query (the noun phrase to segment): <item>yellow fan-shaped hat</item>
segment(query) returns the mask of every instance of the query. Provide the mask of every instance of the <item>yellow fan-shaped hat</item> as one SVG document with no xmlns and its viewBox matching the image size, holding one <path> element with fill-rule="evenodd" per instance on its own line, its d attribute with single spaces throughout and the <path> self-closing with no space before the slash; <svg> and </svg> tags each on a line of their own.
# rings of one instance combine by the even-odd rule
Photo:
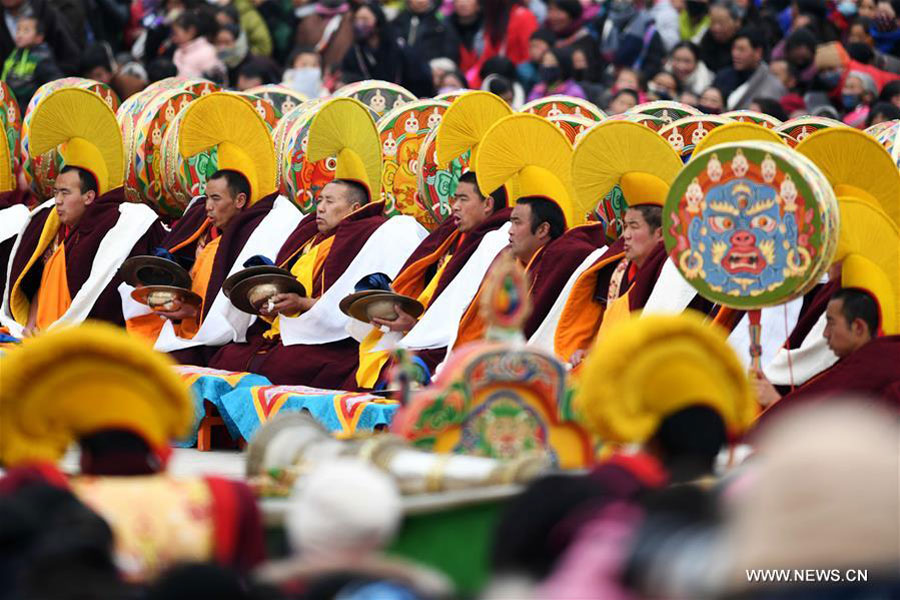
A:
<svg viewBox="0 0 900 600">
<path fill-rule="evenodd" d="M 188 388 L 174 370 L 172 361 L 113 325 L 87 321 L 82 326 L 56 330 L 26 341 L 20 346 L 9 351 L 2 359 L 2 384 L 0 388 L 0 461 L 8 467 L 33 461 L 54 461 L 60 459 L 70 443 L 85 435 L 109 429 L 127 429 L 141 436 L 155 449 L 166 448 L 170 440 L 186 434 L 193 419 L 193 410 Z"/>
<path fill-rule="evenodd" d="M 737 436 L 747 430 L 757 413 L 757 404 L 745 370 L 727 342 L 723 331 L 704 322 L 700 315 L 690 310 L 678 315 L 650 315 L 618 324 L 593 347 L 583 366 L 582 381 L 575 400 L 576 411 L 589 428 L 607 442 L 642 443 L 652 437 L 665 417 L 692 405 L 705 405 L 718 412 L 730 433 Z"/>
<path fill-rule="evenodd" d="M 747 122 L 734 122 L 722 125 L 713 129 L 702 139 L 698 143 L 693 152 L 692 157 L 698 156 L 707 149 L 719 144 L 750 141 L 758 141 L 773 142 L 783 146 L 785 142 L 778 133 L 761 125 Z"/>
<path fill-rule="evenodd" d="M 897 286 L 897 277 L 896 273 L 900 267 L 895 261 L 892 265 L 880 265 L 860 254 L 850 254 L 844 259 L 841 272 L 841 282 L 842 288 L 849 288 L 862 290 L 868 293 L 875 299 L 879 306 L 881 319 L 881 330 L 886 335 L 894 335 L 900 333 L 900 305 L 897 300 L 900 296 L 900 291 Z M 884 267 L 886 267 L 894 271 L 893 282 Z M 900 244 L 900 237 L 894 242 Z"/>
<path fill-rule="evenodd" d="M 250 185 L 249 205 L 276 191 L 276 159 L 273 141 L 266 124 L 248 101 L 240 96 L 224 92 L 215 92 L 194 100 L 186 108 L 179 134 L 179 147 L 181 155 L 186 158 L 215 147 L 217 148 L 217 168 L 237 171 L 246 177 Z"/>
<path fill-rule="evenodd" d="M 446 169 L 449 163 L 469 150 L 472 151 L 469 162 L 470 166 L 476 164 L 478 146 L 490 127 L 501 119 L 514 113 L 505 101 L 495 94 L 485 91 L 470 91 L 461 95 L 452 103 L 443 116 L 437 132 L 435 144 L 438 167 Z"/>
<path fill-rule="evenodd" d="M 16 183 L 12 167 L 12 162 L 9 150 L 9 146 L 5 139 L 0 139 L 0 192 L 6 192 L 15 189 Z"/>
<path fill-rule="evenodd" d="M 505 184 L 515 176 L 517 181 L 515 194 L 510 197 L 510 205 L 520 198 L 530 196 L 541 196 L 557 203 L 563 211 L 568 228 L 583 223 L 590 207 L 577 207 L 571 177 L 572 147 L 565 134 L 550 121 L 533 114 L 517 113 L 503 118 L 491 126 L 480 143 L 475 170 L 482 194 L 487 195 Z"/>
<path fill-rule="evenodd" d="M 843 196 L 838 198 L 840 214 L 840 223 L 838 247 L 832 260 L 836 263 L 852 253 L 863 254 L 881 265 L 900 260 L 900 245 L 896 242 L 900 234 L 900 226 L 893 222 L 879 206 L 871 204 L 868 200 L 854 196 Z M 896 275 L 900 278 L 900 270 Z"/>
<path fill-rule="evenodd" d="M 381 144 L 376 124 L 366 106 L 354 98 L 342 97 L 329 100 L 318 109 L 310 124 L 307 151 L 308 160 L 317 161 L 330 156 L 336 156 L 337 160 L 335 178 L 355 181 L 363 185 L 368 191 L 370 200 L 377 198 L 380 192 L 382 163 Z"/>
<path fill-rule="evenodd" d="M 629 207 L 649 204 L 663 206 L 671 183 L 683 166 L 681 158 L 668 142 L 648 127 L 634 122 L 617 120 L 604 122 L 590 129 L 576 144 L 572 162 L 572 175 L 580 206 L 593 207 L 618 184 Z"/>
<path fill-rule="evenodd" d="M 38 156 L 58 147 L 65 165 L 78 167 L 89 171 L 97 180 L 98 196 L 123 185 L 125 165 L 122 137 L 114 112 L 99 96 L 87 90 L 76 88 L 63 88 L 52 92 L 39 102 L 31 118 L 29 149 L 32 156 Z"/>
<path fill-rule="evenodd" d="M 900 226 L 900 172 L 886 149 L 872 137 L 856 129 L 842 127 L 819 130 L 800 142 L 795 149 L 815 163 L 822 171 L 838 196 L 855 196 L 879 205 L 884 212 Z"/>
</svg>

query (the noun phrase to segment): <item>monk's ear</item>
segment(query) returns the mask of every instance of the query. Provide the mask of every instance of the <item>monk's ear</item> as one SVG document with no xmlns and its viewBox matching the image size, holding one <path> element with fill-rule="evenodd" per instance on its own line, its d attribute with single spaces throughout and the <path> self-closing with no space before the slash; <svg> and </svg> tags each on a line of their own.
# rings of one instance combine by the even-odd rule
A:
<svg viewBox="0 0 900 600">
<path fill-rule="evenodd" d="M 850 323 L 850 327 L 853 334 L 858 337 L 862 338 L 866 338 L 871 337 L 868 325 L 864 320 L 860 318 L 856 318 Z"/>
<path fill-rule="evenodd" d="M 89 190 L 83 194 L 84 202 L 86 206 L 91 204 L 96 199 L 97 193 L 93 190 Z"/>
<path fill-rule="evenodd" d="M 550 236 L 550 224 L 546 221 L 541 222 L 536 231 L 536 236 L 540 238 L 546 236 L 549 240 Z"/>
<path fill-rule="evenodd" d="M 239 209 L 244 209 L 248 204 L 248 198 L 245 193 L 241 192 L 237 196 L 235 200 L 235 206 Z"/>
</svg>

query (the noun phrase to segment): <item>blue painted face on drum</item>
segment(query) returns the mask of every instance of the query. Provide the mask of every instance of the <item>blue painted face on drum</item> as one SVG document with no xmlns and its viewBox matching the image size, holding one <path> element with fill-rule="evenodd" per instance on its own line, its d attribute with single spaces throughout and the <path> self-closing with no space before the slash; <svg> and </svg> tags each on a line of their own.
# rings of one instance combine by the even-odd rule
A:
<svg viewBox="0 0 900 600">
<path fill-rule="evenodd" d="M 797 227 L 793 212 L 782 213 L 781 201 L 774 187 L 745 178 L 730 180 L 709 190 L 701 209 L 691 220 L 688 230 L 691 247 L 699 250 L 706 281 L 713 290 L 735 295 L 759 294 L 778 286 L 790 275 L 783 265 L 797 261 L 790 250 L 797 247 Z"/>
</svg>

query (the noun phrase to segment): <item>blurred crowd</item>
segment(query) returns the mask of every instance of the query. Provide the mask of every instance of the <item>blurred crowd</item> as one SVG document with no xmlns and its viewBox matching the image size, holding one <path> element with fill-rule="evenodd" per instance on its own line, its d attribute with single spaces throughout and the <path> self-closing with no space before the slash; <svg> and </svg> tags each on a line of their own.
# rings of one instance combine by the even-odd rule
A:
<svg viewBox="0 0 900 600">
<path fill-rule="evenodd" d="M 711 113 L 750 108 L 784 120 L 803 113 L 834 118 L 859 128 L 900 116 L 900 0 L 587 0 L 394 0 L 385 3 L 351 0 L 1 0 L 5 27 L 0 27 L 2 73 L 23 106 L 40 85 L 63 75 L 77 75 L 109 83 L 123 99 L 153 82 L 168 76 L 207 77 L 241 91 L 260 84 L 283 83 L 313 98 L 325 95 L 346 83 L 367 79 L 392 80 L 422 98 L 461 88 L 484 88 L 502 96 L 516 108 L 527 100 L 553 94 L 584 97 L 614 115 L 647 100 L 677 100 Z"/>
</svg>

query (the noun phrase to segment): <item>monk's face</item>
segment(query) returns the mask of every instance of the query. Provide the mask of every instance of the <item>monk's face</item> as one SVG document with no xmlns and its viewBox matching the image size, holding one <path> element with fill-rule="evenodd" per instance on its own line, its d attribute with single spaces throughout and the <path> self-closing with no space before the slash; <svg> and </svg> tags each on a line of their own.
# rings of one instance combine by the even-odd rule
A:
<svg viewBox="0 0 900 600">
<path fill-rule="evenodd" d="M 318 198 L 316 209 L 316 222 L 319 232 L 323 234 L 330 234 L 344 218 L 361 206 L 359 202 L 350 201 L 351 188 L 344 184 L 332 182 L 324 186 Z"/>
<path fill-rule="evenodd" d="M 488 218 L 493 213 L 493 199 L 482 197 L 475 183 L 465 182 L 460 182 L 457 187 L 456 193 L 451 203 L 452 215 L 459 231 L 465 233 L 474 229 Z"/>
<path fill-rule="evenodd" d="M 868 342 L 871 338 L 868 327 L 862 319 L 856 319 L 850 323 L 844 313 L 844 299 L 833 299 L 828 304 L 826 310 L 826 326 L 823 334 L 830 349 L 840 358 L 848 356 Z"/>
<path fill-rule="evenodd" d="M 208 217 L 218 229 L 223 230 L 243 209 L 247 203 L 247 197 L 245 193 L 232 194 L 225 176 L 207 181 L 206 192 L 206 211 Z"/>
<path fill-rule="evenodd" d="M 76 171 L 72 170 L 60 174 L 56 179 L 54 193 L 55 205 L 60 222 L 65 226 L 73 227 L 78 224 L 88 207 L 94 200 L 96 195 L 94 191 L 90 190 L 82 192 L 81 175 Z"/>
<path fill-rule="evenodd" d="M 624 243 L 624 252 L 627 259 L 635 263 L 638 267 L 642 266 L 654 249 L 662 241 L 662 233 L 661 228 L 652 229 L 645 219 L 642 212 L 635 208 L 629 208 L 626 212 L 624 218 L 624 227 L 622 235 Z"/>
<path fill-rule="evenodd" d="M 536 228 L 533 223 L 534 215 L 531 205 L 526 204 L 518 204 L 512 209 L 510 220 L 509 241 L 511 250 L 516 258 L 522 263 L 527 265 L 536 251 L 549 241 L 549 224 L 542 222 Z"/>
</svg>

